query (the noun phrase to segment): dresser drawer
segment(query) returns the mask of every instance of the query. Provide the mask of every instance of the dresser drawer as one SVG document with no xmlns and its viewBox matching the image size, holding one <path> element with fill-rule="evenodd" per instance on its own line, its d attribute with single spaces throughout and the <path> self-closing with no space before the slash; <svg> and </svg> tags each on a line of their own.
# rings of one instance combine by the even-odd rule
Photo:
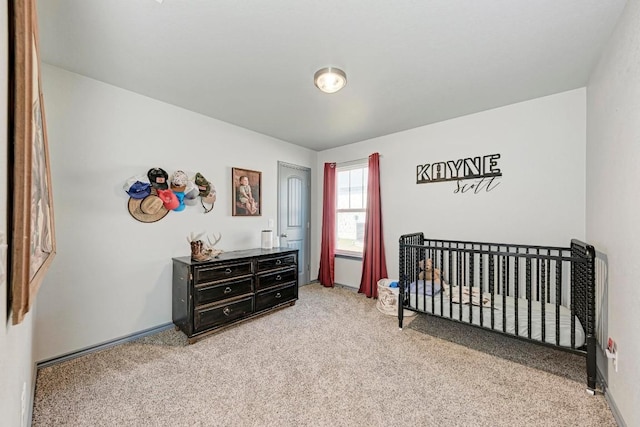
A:
<svg viewBox="0 0 640 427">
<path fill-rule="evenodd" d="M 252 313 L 253 311 L 253 297 L 249 297 L 244 299 L 234 301 L 230 303 L 215 306 L 207 308 L 194 310 L 194 322 L 195 330 L 199 331 L 206 328 L 210 328 L 223 325 L 234 320 L 239 319 Z"/>
<path fill-rule="evenodd" d="M 297 276 L 297 268 L 291 268 L 289 269 L 276 271 L 272 273 L 266 273 L 258 275 L 256 279 L 256 290 L 265 289 L 271 287 L 285 284 L 289 282 L 295 281 Z"/>
<path fill-rule="evenodd" d="M 253 292 L 253 278 L 250 276 L 245 278 L 221 283 L 217 283 L 213 285 L 201 285 L 195 288 L 194 295 L 194 304 L 197 306 L 219 301 Z"/>
<path fill-rule="evenodd" d="M 253 274 L 252 261 L 246 261 L 248 262 L 232 263 L 218 265 L 198 267 L 194 269 L 194 284 L 198 284 L 211 282 L 229 279 L 235 277 Z"/>
<path fill-rule="evenodd" d="M 289 254 L 287 255 L 279 256 L 270 258 L 258 259 L 257 264 L 257 272 L 272 270 L 278 268 L 282 268 L 296 265 L 296 254 Z"/>
<path fill-rule="evenodd" d="M 289 301 L 297 299 L 297 284 L 293 284 L 285 287 L 267 291 L 256 294 L 256 306 L 255 311 L 257 312 L 277 305 Z"/>
</svg>

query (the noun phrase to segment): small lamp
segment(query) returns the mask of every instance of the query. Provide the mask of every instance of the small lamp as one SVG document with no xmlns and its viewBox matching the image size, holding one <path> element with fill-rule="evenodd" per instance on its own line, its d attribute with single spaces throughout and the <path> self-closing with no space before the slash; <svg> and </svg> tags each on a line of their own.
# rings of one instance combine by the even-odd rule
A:
<svg viewBox="0 0 640 427">
<path fill-rule="evenodd" d="M 322 92 L 329 93 L 334 93 L 340 90 L 345 86 L 347 81 L 345 72 L 340 69 L 331 67 L 326 67 L 316 72 L 314 76 L 314 83 Z"/>
</svg>

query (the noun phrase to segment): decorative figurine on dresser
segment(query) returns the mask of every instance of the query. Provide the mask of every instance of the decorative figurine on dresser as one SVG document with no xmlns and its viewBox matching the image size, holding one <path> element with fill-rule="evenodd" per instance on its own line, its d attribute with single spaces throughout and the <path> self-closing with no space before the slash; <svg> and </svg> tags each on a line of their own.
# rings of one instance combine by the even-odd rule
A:
<svg viewBox="0 0 640 427">
<path fill-rule="evenodd" d="M 196 250 L 195 257 L 191 256 L 173 258 L 172 319 L 177 328 L 186 334 L 190 344 L 229 325 L 261 315 L 285 306 L 293 306 L 298 298 L 298 249 L 274 248 L 272 249 L 254 249 L 226 252 L 219 251 L 215 257 L 202 257 L 202 251 Z M 192 235 L 190 242 L 196 240 Z"/>
</svg>

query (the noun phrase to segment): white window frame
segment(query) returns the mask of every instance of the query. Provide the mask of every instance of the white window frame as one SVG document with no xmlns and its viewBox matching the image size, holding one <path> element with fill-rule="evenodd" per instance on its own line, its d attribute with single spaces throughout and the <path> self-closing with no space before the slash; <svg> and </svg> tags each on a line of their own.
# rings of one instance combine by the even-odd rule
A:
<svg viewBox="0 0 640 427">
<path fill-rule="evenodd" d="M 338 243 L 339 239 L 338 232 L 339 223 L 338 218 L 340 213 L 362 213 L 366 220 L 366 205 L 368 178 L 368 163 L 367 159 L 349 162 L 336 164 L 336 190 L 338 199 L 336 203 L 336 243 L 335 254 L 339 256 L 357 258 L 363 258 L 363 250 L 352 250 L 338 249 Z M 354 208 L 350 207 L 346 208 L 340 208 L 339 199 L 340 195 L 339 184 L 339 173 L 353 170 L 362 169 L 367 171 L 367 175 L 363 173 L 362 194 L 363 206 Z M 352 187 L 350 182 L 350 192 Z"/>
</svg>

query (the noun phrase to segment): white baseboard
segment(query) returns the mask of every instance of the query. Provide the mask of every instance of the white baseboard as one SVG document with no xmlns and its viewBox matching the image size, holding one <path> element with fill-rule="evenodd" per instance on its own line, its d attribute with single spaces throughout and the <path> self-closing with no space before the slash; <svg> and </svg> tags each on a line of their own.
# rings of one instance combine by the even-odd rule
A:
<svg viewBox="0 0 640 427">
<path fill-rule="evenodd" d="M 622 416 L 619 411 L 611 394 L 608 390 L 608 385 L 606 381 L 604 376 L 598 367 L 597 373 L 603 393 L 608 404 L 611 410 L 613 415 L 616 422 L 619 427 L 627 427 Z"/>
<path fill-rule="evenodd" d="M 608 391 L 608 389 L 604 392 L 606 400 L 607 401 L 611 410 L 613 415 L 616 422 L 619 427 L 627 427 L 627 426 L 618 409 L 611 395 Z"/>
<path fill-rule="evenodd" d="M 167 323 L 131 334 L 123 337 L 108 341 L 92 346 L 39 362 L 36 363 L 36 370 L 77 358 L 94 352 L 99 351 L 121 344 L 135 340 L 140 338 L 167 330 L 173 328 L 173 323 Z"/>
<path fill-rule="evenodd" d="M 32 379 L 31 388 L 30 403 L 28 412 L 27 417 L 27 421 L 26 425 L 29 427 L 32 427 L 33 415 L 33 408 L 35 401 L 35 395 L 37 375 L 37 364 L 34 363 L 32 371 Z"/>
<path fill-rule="evenodd" d="M 339 283 L 335 283 L 334 286 L 337 287 L 344 289 L 351 290 L 357 292 L 359 288 L 355 286 L 348 285 Z"/>
</svg>

